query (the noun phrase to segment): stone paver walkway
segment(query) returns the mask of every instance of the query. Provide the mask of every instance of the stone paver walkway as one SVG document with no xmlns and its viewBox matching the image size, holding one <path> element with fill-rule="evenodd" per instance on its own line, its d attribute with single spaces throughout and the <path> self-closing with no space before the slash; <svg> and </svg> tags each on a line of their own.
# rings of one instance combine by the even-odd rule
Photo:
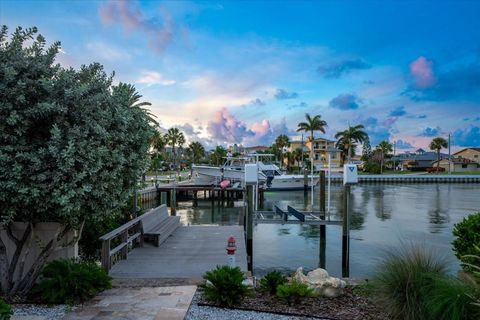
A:
<svg viewBox="0 0 480 320">
<path fill-rule="evenodd" d="M 124 288 L 114 288 L 101 293 L 89 302 L 66 315 L 64 319 L 69 320 L 157 320 L 181 320 L 185 317 L 197 287 L 195 286 L 178 286 L 174 287 L 146 287 Z"/>
</svg>

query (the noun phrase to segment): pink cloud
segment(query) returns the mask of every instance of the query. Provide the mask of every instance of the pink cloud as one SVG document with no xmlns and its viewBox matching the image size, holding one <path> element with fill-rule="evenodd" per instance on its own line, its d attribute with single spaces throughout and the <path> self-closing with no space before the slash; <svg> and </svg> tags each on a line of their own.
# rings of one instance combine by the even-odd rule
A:
<svg viewBox="0 0 480 320">
<path fill-rule="evenodd" d="M 111 1 L 100 7 L 99 14 L 102 22 L 107 25 L 113 25 L 118 22 L 126 31 L 134 31 L 143 32 L 147 37 L 150 47 L 159 53 L 163 53 L 168 46 L 173 42 L 175 25 L 171 17 L 165 9 L 161 10 L 163 20 L 161 24 L 153 23 L 144 17 L 138 6 L 131 2 L 124 0 L 119 0 L 115 1 Z"/>
<path fill-rule="evenodd" d="M 429 60 L 422 56 L 419 57 L 410 64 L 410 72 L 413 77 L 414 81 L 415 87 L 422 89 L 428 88 L 434 85 L 436 81 L 435 76 L 433 72 L 433 61 Z"/>
<path fill-rule="evenodd" d="M 212 139 L 216 140 L 221 143 L 241 143 L 245 137 L 253 136 L 255 133 L 251 130 L 247 128 L 246 124 L 240 121 L 225 108 L 223 108 L 214 114 L 213 120 L 209 121 L 207 127 L 207 131 L 210 135 Z"/>
</svg>

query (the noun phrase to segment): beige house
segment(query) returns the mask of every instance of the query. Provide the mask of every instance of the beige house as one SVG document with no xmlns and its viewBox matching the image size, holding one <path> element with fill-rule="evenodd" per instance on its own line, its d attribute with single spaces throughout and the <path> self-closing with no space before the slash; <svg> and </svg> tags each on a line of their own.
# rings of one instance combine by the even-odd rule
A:
<svg viewBox="0 0 480 320">
<path fill-rule="evenodd" d="M 455 153 L 454 156 L 458 158 L 468 159 L 475 162 L 480 163 L 480 148 L 466 148 L 462 150 Z"/>
<path fill-rule="evenodd" d="M 323 167 L 328 167 L 328 150 L 335 149 L 335 141 L 330 140 L 322 138 L 316 138 L 312 141 L 304 142 L 304 148 L 305 153 L 309 156 L 313 146 L 314 155 L 314 159 L 313 163 L 317 171 L 318 170 Z M 340 151 L 335 152 L 331 153 L 331 160 L 332 168 L 337 168 L 341 166 L 341 162 Z M 302 149 L 302 141 L 294 141 L 296 140 L 290 142 L 290 145 L 288 151 L 291 152 L 298 148 Z"/>
<path fill-rule="evenodd" d="M 444 168 L 447 173 L 449 169 L 449 164 L 452 172 L 463 172 L 480 171 L 480 163 L 475 162 L 469 159 L 463 158 L 451 158 L 450 163 L 448 159 L 441 159 L 439 162 L 439 167 L 440 167 Z M 436 167 L 438 162 L 439 161 L 435 161 L 432 163 L 432 167 Z"/>
</svg>

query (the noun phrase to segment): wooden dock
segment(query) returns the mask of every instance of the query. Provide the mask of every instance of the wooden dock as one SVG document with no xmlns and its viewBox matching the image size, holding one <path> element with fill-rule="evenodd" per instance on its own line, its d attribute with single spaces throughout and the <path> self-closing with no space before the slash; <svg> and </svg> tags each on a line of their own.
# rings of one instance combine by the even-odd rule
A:
<svg viewBox="0 0 480 320">
<path fill-rule="evenodd" d="M 213 269 L 218 265 L 227 265 L 226 247 L 228 237 L 232 235 L 236 238 L 237 251 L 236 256 L 236 264 L 242 271 L 247 272 L 247 258 L 244 234 L 242 226 L 185 226 L 179 228 L 162 244 L 158 247 L 145 243 L 143 247 L 135 248 L 128 256 L 127 260 L 121 260 L 112 267 L 109 274 L 115 279 L 201 279 L 205 272 Z"/>
</svg>

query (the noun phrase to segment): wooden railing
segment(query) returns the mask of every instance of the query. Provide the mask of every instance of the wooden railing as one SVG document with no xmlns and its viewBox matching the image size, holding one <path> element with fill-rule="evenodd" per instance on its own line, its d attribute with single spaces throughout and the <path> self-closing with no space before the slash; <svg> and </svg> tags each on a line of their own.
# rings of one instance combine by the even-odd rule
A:
<svg viewBox="0 0 480 320">
<path fill-rule="evenodd" d="M 147 213 L 144 215 L 140 216 L 130 221 L 116 229 L 100 237 L 102 244 L 102 252 L 101 259 L 102 267 L 108 272 L 111 268 L 113 264 L 120 260 L 127 259 L 128 252 L 137 244 L 143 247 L 143 232 L 142 219 Z M 111 248 L 112 243 L 118 243 L 118 239 L 120 243 L 113 248 Z"/>
</svg>

